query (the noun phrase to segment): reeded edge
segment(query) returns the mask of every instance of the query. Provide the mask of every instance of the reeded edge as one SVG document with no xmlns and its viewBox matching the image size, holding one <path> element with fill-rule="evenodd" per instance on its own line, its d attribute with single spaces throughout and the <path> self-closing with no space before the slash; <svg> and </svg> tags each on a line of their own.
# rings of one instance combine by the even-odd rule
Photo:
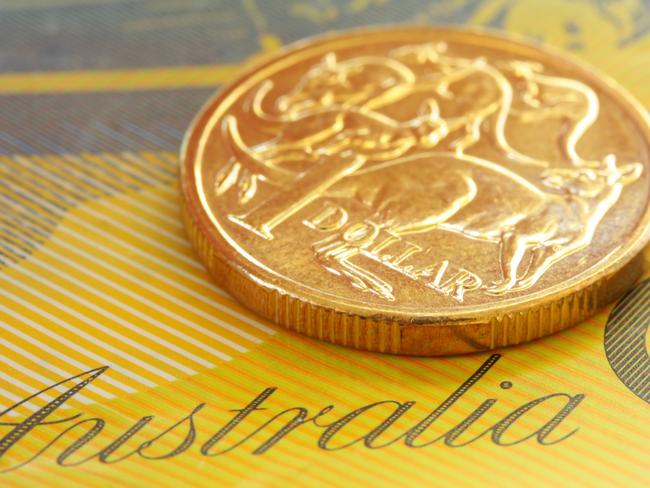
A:
<svg viewBox="0 0 650 488">
<path fill-rule="evenodd" d="M 282 287 L 281 277 L 249 262 L 235 262 L 239 256 L 223 246 L 223 237 L 214 226 L 200 200 L 195 176 L 200 166 L 189 160 L 192 141 L 204 135 L 202 123 L 211 116 L 224 98 L 239 85 L 259 71 L 268 67 L 289 53 L 346 38 L 389 33 L 396 35 L 405 30 L 442 35 L 447 32 L 455 36 L 481 36 L 497 43 L 508 43 L 522 49 L 565 60 L 570 67 L 579 70 L 593 78 L 594 83 L 636 116 L 635 124 L 646 135 L 646 141 L 650 141 L 650 118 L 640 103 L 613 79 L 597 71 L 588 64 L 557 49 L 531 42 L 518 35 L 506 35 L 482 28 L 431 27 L 415 26 L 383 26 L 367 29 L 358 29 L 308 38 L 289 45 L 276 52 L 259 58 L 232 82 L 218 92 L 207 102 L 191 124 L 184 138 L 181 150 L 182 199 L 187 217 L 185 222 L 192 225 L 211 243 L 212 257 L 200 252 L 204 261 L 216 259 L 222 263 L 217 273 L 222 276 L 234 272 L 255 283 L 253 290 L 272 290 L 298 301 L 333 310 L 322 303 L 322 294 L 317 290 L 305 293 L 310 288 L 286 279 L 299 290 Z M 356 300 L 351 302 L 336 296 L 339 303 L 338 310 L 350 315 L 371 318 L 376 321 L 403 324 L 408 326 L 478 324 L 488 320 L 504 321 L 511 315 L 569 300 L 581 290 L 614 276 L 640 252 L 650 238 L 650 206 L 647 206 L 625 248 L 617 248 L 589 269 L 570 280 L 522 297 L 513 298 L 489 305 L 467 306 L 417 313 L 376 306 L 364 306 Z M 262 315 L 274 319 L 233 288 L 228 286 L 217 276 L 231 293 Z M 601 264 L 610 258 L 606 266 Z"/>
<path fill-rule="evenodd" d="M 239 273 L 233 273 L 230 267 L 215 251 L 206 234 L 202 232 L 183 201 L 181 210 L 191 243 L 211 275 L 239 301 L 257 313 L 288 329 L 310 337 L 357 349 L 386 353 L 419 356 L 438 356 L 479 352 L 529 342 L 563 330 L 590 318 L 602 307 L 621 297 L 638 279 L 642 273 L 643 254 L 639 253 L 617 272 L 585 287 L 573 290 L 570 294 L 530 307 L 523 307 L 496 315 L 485 314 L 480 317 L 459 321 L 447 320 L 432 322 L 403 322 L 379 315 L 363 315 L 351 313 L 322 304 L 309 302 L 275 288 L 268 287 Z"/>
</svg>

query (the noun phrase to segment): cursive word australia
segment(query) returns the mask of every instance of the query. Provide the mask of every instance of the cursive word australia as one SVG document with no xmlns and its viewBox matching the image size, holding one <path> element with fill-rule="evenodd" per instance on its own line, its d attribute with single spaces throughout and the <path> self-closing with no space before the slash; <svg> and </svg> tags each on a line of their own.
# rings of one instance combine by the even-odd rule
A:
<svg viewBox="0 0 650 488">
<path fill-rule="evenodd" d="M 585 394 L 554 393 L 529 400 L 501 416 L 495 423 L 487 422 L 488 428 L 476 428 L 497 402 L 497 398 L 488 398 L 479 403 L 467 396 L 501 358 L 496 354 L 489 357 L 461 384 L 437 405 L 425 405 L 421 415 L 414 416 L 413 407 L 423 403 L 414 401 L 383 400 L 360 406 L 352 411 L 332 405 L 310 411 L 306 407 L 296 406 L 282 410 L 273 407 L 274 399 L 283 393 L 274 387 L 266 387 L 246 405 L 227 405 L 228 417 L 217 430 L 203 431 L 201 415 L 210 407 L 205 403 L 199 403 L 175 423 L 154 428 L 155 416 L 151 414 L 132 421 L 132 425 L 117 437 L 107 435 L 105 430 L 108 420 L 80 413 L 71 414 L 69 409 L 57 412 L 68 401 L 102 376 L 109 367 L 96 368 L 59 382 L 25 399 L 0 413 L 0 466 L 3 472 L 13 471 L 47 456 L 63 467 L 77 466 L 90 462 L 114 464 L 133 458 L 160 461 L 191 453 L 209 458 L 226 455 L 236 450 L 256 455 L 272 455 L 274 447 L 298 429 L 313 437 L 313 446 L 325 455 L 328 451 L 365 448 L 370 449 L 396 448 L 417 449 L 435 445 L 458 448 L 478 442 L 486 442 L 499 447 L 511 446 L 527 442 L 540 446 L 555 445 L 573 436 L 578 430 L 569 416 L 585 398 Z M 53 400 L 24 419 L 14 416 L 18 407 L 37 398 L 50 398 L 56 396 Z M 438 419 L 451 409 L 456 411 L 449 416 L 461 420 L 450 428 L 448 421 L 443 429 Z M 26 444 L 33 445 L 35 435 L 41 446 L 24 455 Z M 20 450 L 21 460 L 8 462 L 10 452 L 15 449 Z M 377 422 L 369 424 L 366 413 L 374 410 Z M 500 390 L 509 390 L 514 385 L 509 381 L 501 381 Z M 531 410 L 540 410 L 543 406 L 544 415 L 527 416 Z M 349 433 L 354 429 L 363 433 L 350 439 Z M 523 416 L 527 417 L 525 429 L 518 428 Z M 148 439 L 140 443 L 133 442 L 135 437 Z M 415 422 L 403 425 L 413 415 Z"/>
</svg>

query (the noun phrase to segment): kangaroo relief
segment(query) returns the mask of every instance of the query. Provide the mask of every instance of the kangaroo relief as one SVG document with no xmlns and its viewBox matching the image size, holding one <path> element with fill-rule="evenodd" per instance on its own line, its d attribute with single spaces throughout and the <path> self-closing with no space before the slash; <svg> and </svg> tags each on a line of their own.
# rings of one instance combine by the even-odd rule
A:
<svg viewBox="0 0 650 488">
<path fill-rule="evenodd" d="M 214 195 L 234 201 L 242 211 L 226 216 L 231 223 L 250 232 L 251 238 L 272 241 L 282 238 L 284 226 L 297 221 L 311 233 L 305 244 L 319 267 L 351 287 L 392 302 L 395 298 L 394 272 L 456 302 L 463 302 L 469 292 L 502 295 L 532 288 L 553 265 L 590 245 L 604 216 L 618 202 L 625 187 L 641 177 L 643 164 L 632 161 L 620 161 L 615 153 L 582 158 L 577 147 L 598 118 L 600 104 L 596 92 L 582 82 L 545 73 L 544 65 L 513 59 L 491 63 L 483 57 L 471 58 L 454 55 L 444 42 L 404 46 L 386 53 L 340 59 L 332 52 L 307 69 L 294 85 L 279 90 L 270 78 L 249 91 L 246 116 L 226 115 L 219 126 L 230 158 L 214 175 Z M 477 271 L 437 254 L 436 247 L 423 244 L 427 236 L 449 233 L 490 246 L 496 270 L 493 276 L 480 276 Z M 535 138 L 541 126 L 549 140 L 529 150 L 511 137 L 513 127 Z M 265 136 L 252 144 L 246 143 L 246 127 L 260 127 Z"/>
<path fill-rule="evenodd" d="M 331 232 L 333 227 L 323 226 L 326 220 L 342 229 L 317 242 L 314 247 L 317 258 L 332 272 L 341 272 L 352 279 L 356 287 L 392 299 L 391 285 L 352 262 L 351 257 L 361 256 L 380 261 L 414 279 L 435 275 L 436 279 L 425 284 L 435 289 L 440 283 L 441 275 L 408 268 L 402 264 L 411 256 L 424 250 L 415 244 L 395 255 L 384 254 L 387 248 L 405 240 L 409 236 L 436 230 L 457 233 L 470 239 L 491 242 L 497 245 L 501 279 L 481 287 L 489 294 L 499 294 L 529 288 L 557 261 L 589 245 L 600 220 L 618 199 L 623 187 L 640 177 L 642 166 L 636 162 L 618 166 L 613 155 L 606 156 L 600 168 L 559 168 L 544 170 L 539 177 L 540 187 L 492 162 L 469 156 L 459 157 L 453 153 L 422 153 L 415 156 L 401 158 L 384 165 L 361 171 L 332 187 L 332 195 L 348 192 L 352 197 L 368 203 L 368 213 L 356 217 L 364 223 L 353 222 L 343 227 L 349 216 L 342 208 L 335 211 L 330 205 L 326 214 L 314 216 L 323 231 Z M 472 278 L 470 286 L 467 272 L 459 276 L 463 291 L 478 289 L 482 283 L 479 277 Z M 346 220 L 330 221 L 334 214 L 345 215 Z M 463 292 L 449 295 L 462 302 Z M 305 220 L 305 224 L 318 228 L 312 220 Z"/>
</svg>

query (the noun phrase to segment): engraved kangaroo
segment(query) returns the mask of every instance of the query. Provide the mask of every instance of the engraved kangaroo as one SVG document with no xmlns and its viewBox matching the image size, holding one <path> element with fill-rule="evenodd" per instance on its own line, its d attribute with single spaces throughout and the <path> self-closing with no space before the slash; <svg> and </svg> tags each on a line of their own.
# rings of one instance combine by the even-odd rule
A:
<svg viewBox="0 0 650 488">
<path fill-rule="evenodd" d="M 502 275 L 501 279 L 483 287 L 488 293 L 497 294 L 525 289 L 533 286 L 551 265 L 589 245 L 600 221 L 618 199 L 624 186 L 636 180 L 644 167 L 639 163 L 630 163 L 618 166 L 613 155 L 605 157 L 599 168 L 552 168 L 541 173 L 539 187 L 510 171 L 489 161 L 466 155 L 461 158 L 452 153 L 427 153 L 405 158 L 366 170 L 361 170 L 332 187 L 332 196 L 355 198 L 368 206 L 368 214 L 355 216 L 367 223 L 350 226 L 337 237 L 330 236 L 314 245 L 317 256 L 331 272 L 348 276 L 356 287 L 392 299 L 392 287 L 379 277 L 369 272 L 351 259 L 362 254 L 367 256 L 377 244 L 375 238 L 381 229 L 396 237 L 418 234 L 436 230 L 458 233 L 468 238 L 495 243 L 498 247 L 498 258 Z"/>
<path fill-rule="evenodd" d="M 346 210 L 329 211 L 307 226 L 317 233 L 331 232 L 312 246 L 316 259 L 328 272 L 345 277 L 354 287 L 393 300 L 393 285 L 363 264 L 363 259 L 373 259 L 413 278 L 413 271 L 402 267 L 400 259 L 382 260 L 376 256 L 380 234 L 396 239 L 433 232 L 453 232 L 467 238 L 495 244 L 501 276 L 487 283 L 467 269 L 451 270 L 448 263 L 431 271 L 430 287 L 462 301 L 465 293 L 481 289 L 495 295 L 529 289 L 556 263 L 589 245 L 602 218 L 617 202 L 624 187 L 638 179 L 644 166 L 635 162 L 619 164 L 615 155 L 587 159 L 578 153 L 578 143 L 598 118 L 599 100 L 595 91 L 578 80 L 546 74 L 543 65 L 509 58 L 490 64 L 485 58 L 454 57 L 444 42 L 402 46 L 379 55 L 338 59 L 334 53 L 327 54 L 282 92 L 270 79 L 250 90 L 246 111 L 237 115 L 225 114 L 220 128 L 228 159 L 214 177 L 214 191 L 218 197 L 229 198 L 238 211 L 227 216 L 230 222 L 249 230 L 259 238 L 269 240 L 281 237 L 281 226 L 290 219 L 304 219 L 304 209 L 321 199 L 336 200 L 339 210 L 353 200 L 365 210 L 348 214 Z M 240 129 L 255 126 L 258 138 L 248 143 Z M 537 132 L 552 134 L 548 141 L 536 141 Z M 527 138 L 536 142 L 530 148 L 520 147 Z M 527 137 L 514 138 L 511 125 Z M 539 123 L 554 129 L 539 132 Z M 322 224 L 329 216 L 339 222 Z M 404 254 L 420 252 L 415 246 Z"/>
</svg>

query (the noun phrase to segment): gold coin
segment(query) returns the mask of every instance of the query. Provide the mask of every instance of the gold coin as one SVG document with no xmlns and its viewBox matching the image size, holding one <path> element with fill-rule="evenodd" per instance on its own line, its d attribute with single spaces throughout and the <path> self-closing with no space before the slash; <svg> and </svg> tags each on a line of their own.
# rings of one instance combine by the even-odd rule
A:
<svg viewBox="0 0 650 488">
<path fill-rule="evenodd" d="M 185 220 L 197 252 L 217 282 L 247 307 L 277 323 L 313 337 L 356 348 L 401 354 L 438 355 L 485 350 L 532 340 L 580 322 L 624 292 L 642 272 L 637 256 L 649 238 L 650 123 L 644 109 L 617 85 L 593 69 L 556 52 L 497 35 L 474 31 L 431 28 L 389 28 L 336 34 L 302 42 L 257 63 L 220 92 L 203 109 L 188 132 L 182 153 L 182 190 Z"/>
</svg>

